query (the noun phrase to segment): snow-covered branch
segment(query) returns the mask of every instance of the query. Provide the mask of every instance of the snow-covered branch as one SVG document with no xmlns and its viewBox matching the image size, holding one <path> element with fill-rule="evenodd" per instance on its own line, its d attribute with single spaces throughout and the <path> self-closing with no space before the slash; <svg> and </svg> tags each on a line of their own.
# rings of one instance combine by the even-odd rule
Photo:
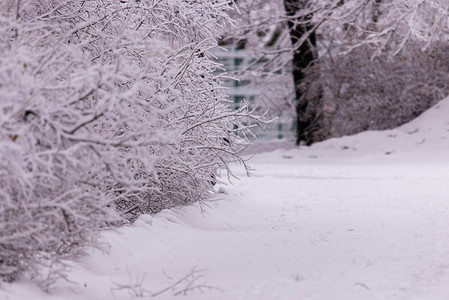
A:
<svg viewBox="0 0 449 300">
<path fill-rule="evenodd" d="M 36 272 L 41 252 L 48 259 L 57 261 L 93 244 L 98 230 L 123 221 L 123 217 L 131 221 L 140 213 L 157 212 L 165 208 L 209 199 L 212 188 L 211 182 L 218 170 L 239 157 L 240 144 L 249 142 L 243 137 L 252 135 L 247 120 L 252 119 L 263 125 L 265 121 L 253 111 L 233 111 L 226 105 L 227 97 L 215 71 L 219 66 L 212 58 L 210 50 L 216 46 L 219 30 L 233 21 L 226 15 L 234 6 L 229 0 L 199 1 L 164 0 L 154 1 L 75 0 L 71 1 L 41 0 L 7 0 L 0 3 L 0 189 L 0 277 L 12 280 L 27 271 Z M 242 134 L 234 133 L 236 127 Z"/>
</svg>

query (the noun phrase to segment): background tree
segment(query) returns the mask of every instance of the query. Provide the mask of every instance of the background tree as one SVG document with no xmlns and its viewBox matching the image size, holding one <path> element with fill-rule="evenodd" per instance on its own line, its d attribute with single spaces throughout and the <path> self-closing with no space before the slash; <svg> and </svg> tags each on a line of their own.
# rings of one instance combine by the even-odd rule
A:
<svg viewBox="0 0 449 300">
<path fill-rule="evenodd" d="M 313 142 L 313 138 L 309 132 L 313 130 L 314 121 L 317 117 L 317 111 L 308 109 L 310 101 L 319 101 L 320 95 L 316 95 L 315 99 L 305 99 L 304 94 L 305 87 L 306 69 L 312 66 L 317 57 L 316 40 L 316 34 L 315 27 L 311 21 L 313 18 L 313 13 L 309 12 L 309 8 L 306 1 L 290 0 L 284 0 L 284 5 L 286 13 L 288 28 L 291 39 L 291 44 L 295 49 L 292 60 L 292 71 L 295 91 L 297 124 L 296 143 L 298 144 L 303 140 L 308 146 Z M 310 107 L 314 107 L 312 104 Z"/>
<path fill-rule="evenodd" d="M 238 2 L 242 20 L 240 30 L 231 36 L 229 40 L 247 39 L 246 48 L 256 62 L 238 75 L 250 77 L 254 73 L 270 82 L 277 73 L 288 74 L 292 69 L 296 95 L 304 99 L 296 102 L 299 123 L 297 136 L 299 142 L 304 140 L 307 144 L 334 136 L 356 133 L 363 130 L 393 128 L 413 118 L 447 93 L 446 76 L 443 70 L 446 65 L 443 40 L 447 34 L 447 1 L 439 2 L 422 0 L 410 1 L 349 0 L 343 1 L 256 1 L 257 5 L 242 0 Z M 306 62 L 314 52 L 317 58 L 314 63 L 299 63 L 301 58 Z M 419 72 L 423 65 L 430 66 L 425 70 L 431 73 L 427 76 Z M 273 103 L 288 98 L 283 95 L 272 98 Z M 258 13 L 250 11 L 251 6 L 259 8 Z M 308 52 L 314 43 L 317 51 Z M 285 36 L 290 32 L 294 33 L 290 40 Z M 306 120 L 306 125 L 300 124 L 301 120 Z M 269 48 L 266 40 L 272 40 Z M 294 32 L 292 28 L 302 30 Z M 264 88 L 270 84 L 261 84 Z"/>
</svg>

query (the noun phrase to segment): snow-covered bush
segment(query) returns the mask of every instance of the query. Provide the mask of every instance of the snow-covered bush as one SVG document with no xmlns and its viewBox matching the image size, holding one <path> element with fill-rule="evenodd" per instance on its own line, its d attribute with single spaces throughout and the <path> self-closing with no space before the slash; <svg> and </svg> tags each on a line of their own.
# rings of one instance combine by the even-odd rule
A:
<svg viewBox="0 0 449 300">
<path fill-rule="evenodd" d="M 319 90 L 322 96 L 319 102 L 321 115 L 320 122 L 320 129 L 315 133 L 321 135 L 320 139 L 356 133 L 367 130 L 380 130 L 394 128 L 413 119 L 434 104 L 445 97 L 449 91 L 448 77 L 449 65 L 448 46 L 440 43 L 434 44 L 423 52 L 422 44 L 409 42 L 403 50 L 394 56 L 387 52 L 378 55 L 373 58 L 373 54 L 377 49 L 366 46 L 358 48 L 344 55 L 324 56 L 311 72 L 312 74 L 308 82 L 310 97 Z"/>
<path fill-rule="evenodd" d="M 206 200 L 210 196 L 216 171 L 235 161 L 245 163 L 240 156 L 241 145 L 251 133 L 249 126 L 262 119 L 244 107 L 237 111 L 230 110 L 224 102 L 226 97 L 209 50 L 216 46 L 217 30 L 229 21 L 226 11 L 232 7 L 228 0 L 200 1 L 166 0 L 154 1 L 77 0 L 71 1 L 46 0 L 4 0 L 0 5 L 0 276 L 10 281 L 25 271 L 37 271 L 37 262 L 46 259 L 53 261 L 78 253 L 82 246 L 95 244 L 95 231 L 121 220 L 114 210 L 131 220 L 141 213 L 154 212 L 177 205 Z"/>
</svg>

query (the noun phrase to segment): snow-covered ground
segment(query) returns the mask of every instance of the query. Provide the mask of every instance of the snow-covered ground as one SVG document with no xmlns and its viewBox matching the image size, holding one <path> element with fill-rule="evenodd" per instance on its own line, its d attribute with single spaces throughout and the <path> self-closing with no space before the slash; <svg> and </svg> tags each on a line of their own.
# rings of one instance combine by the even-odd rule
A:
<svg viewBox="0 0 449 300">
<path fill-rule="evenodd" d="M 48 295 L 40 291 L 34 283 L 25 280 L 9 285 L 4 284 L 0 293 L 0 299 L 65 300 L 92 299 L 133 299 L 139 296 L 147 297 L 173 284 L 174 288 L 162 293 L 155 299 L 242 299 L 291 300 L 304 299 L 329 300 L 412 299 L 449 300 L 449 100 L 444 100 L 413 122 L 394 130 L 379 132 L 367 132 L 354 136 L 331 140 L 308 147 L 279 150 L 257 154 L 250 163 L 255 169 L 252 177 L 246 178 L 238 167 L 234 172 L 243 178 L 221 188 L 217 201 L 211 202 L 203 216 L 197 205 L 163 212 L 153 217 L 144 216 L 131 226 L 104 234 L 104 240 L 111 245 L 108 254 L 92 249 L 92 255 L 73 265 L 69 278 L 75 283 L 59 282 L 55 294 Z M 198 278 L 189 277 L 177 284 L 177 280 L 190 273 Z M 185 296 L 181 293 L 190 287 L 194 288 Z M 180 298 L 172 295 L 180 291 Z"/>
</svg>

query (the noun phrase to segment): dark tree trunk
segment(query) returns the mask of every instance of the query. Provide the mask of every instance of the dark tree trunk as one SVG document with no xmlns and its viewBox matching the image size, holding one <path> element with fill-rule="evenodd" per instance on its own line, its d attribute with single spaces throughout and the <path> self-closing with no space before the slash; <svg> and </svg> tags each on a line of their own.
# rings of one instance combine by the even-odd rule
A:
<svg viewBox="0 0 449 300">
<path fill-rule="evenodd" d="M 377 23 L 379 19 L 381 13 L 380 10 L 381 0 L 375 0 L 374 3 L 373 11 L 372 16 L 372 21 L 373 23 Z"/>
<path fill-rule="evenodd" d="M 308 146 L 314 142 L 313 131 L 317 129 L 312 129 L 313 122 L 316 115 L 305 94 L 305 81 L 306 75 L 305 70 L 312 65 L 316 58 L 315 50 L 316 46 L 316 35 L 313 29 L 313 25 L 310 21 L 313 15 L 302 17 L 294 17 L 298 12 L 307 8 L 307 0 L 284 0 L 284 4 L 287 16 L 289 17 L 288 24 L 292 45 L 297 44 L 301 39 L 308 35 L 307 39 L 295 50 L 292 61 L 293 67 L 293 76 L 295 87 L 297 122 L 296 143 L 299 145 L 303 140 Z"/>
</svg>

